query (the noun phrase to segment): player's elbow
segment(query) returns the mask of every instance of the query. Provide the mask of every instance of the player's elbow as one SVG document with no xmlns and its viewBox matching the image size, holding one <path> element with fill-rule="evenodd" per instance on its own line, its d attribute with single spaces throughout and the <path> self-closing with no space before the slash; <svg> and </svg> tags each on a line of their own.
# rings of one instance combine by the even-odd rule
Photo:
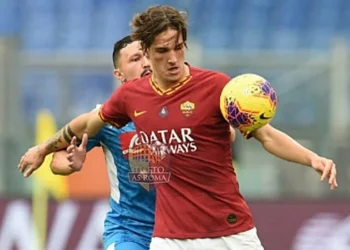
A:
<svg viewBox="0 0 350 250">
<path fill-rule="evenodd" d="M 51 172 L 55 175 L 62 175 L 64 176 L 69 175 L 75 172 L 75 170 L 74 170 L 68 166 L 68 163 L 66 159 L 66 151 L 60 151 L 53 154 L 53 157 L 50 163 L 50 168 Z"/>
<path fill-rule="evenodd" d="M 64 166 L 57 165 L 53 164 L 51 164 L 50 167 L 51 172 L 55 175 L 66 176 L 71 174 L 75 172 L 76 172 L 76 171 L 68 167 Z"/>
<path fill-rule="evenodd" d="M 50 167 L 51 172 L 55 175 L 64 175 L 64 173 L 62 173 L 62 172 L 58 166 L 54 164 L 51 164 Z"/>
</svg>

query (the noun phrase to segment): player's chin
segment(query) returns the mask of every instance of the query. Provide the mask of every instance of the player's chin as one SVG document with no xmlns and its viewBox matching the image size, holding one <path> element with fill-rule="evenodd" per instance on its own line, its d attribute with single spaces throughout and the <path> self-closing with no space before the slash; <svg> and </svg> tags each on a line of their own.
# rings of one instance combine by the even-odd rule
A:
<svg viewBox="0 0 350 250">
<path fill-rule="evenodd" d="M 174 82 L 179 82 L 181 79 L 181 74 L 178 73 L 176 74 L 169 72 L 167 75 L 167 79 L 168 77 L 169 81 Z"/>
</svg>

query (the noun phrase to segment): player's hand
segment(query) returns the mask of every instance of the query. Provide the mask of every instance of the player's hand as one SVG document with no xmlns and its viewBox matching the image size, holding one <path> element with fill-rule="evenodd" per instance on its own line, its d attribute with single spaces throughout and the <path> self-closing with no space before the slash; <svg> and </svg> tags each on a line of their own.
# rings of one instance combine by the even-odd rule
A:
<svg viewBox="0 0 350 250">
<path fill-rule="evenodd" d="M 22 156 L 19 164 L 18 167 L 20 171 L 24 176 L 24 177 L 28 177 L 43 164 L 46 155 L 42 155 L 40 150 L 40 146 L 35 146 L 31 148 Z"/>
<path fill-rule="evenodd" d="M 75 137 L 72 138 L 70 146 L 68 147 L 66 151 L 68 152 L 67 159 L 69 162 L 68 166 L 72 168 L 72 169 L 76 171 L 80 171 L 82 167 L 86 157 L 87 152 L 86 147 L 87 146 L 88 138 L 87 134 L 84 134 L 82 140 L 81 144 L 77 147 L 77 138 Z"/>
<path fill-rule="evenodd" d="M 337 174 L 336 167 L 335 163 L 331 160 L 326 158 L 317 156 L 312 159 L 311 165 L 321 176 L 321 181 L 328 179 L 328 182 L 330 186 L 330 189 L 333 190 L 338 187 L 336 176 Z"/>
</svg>

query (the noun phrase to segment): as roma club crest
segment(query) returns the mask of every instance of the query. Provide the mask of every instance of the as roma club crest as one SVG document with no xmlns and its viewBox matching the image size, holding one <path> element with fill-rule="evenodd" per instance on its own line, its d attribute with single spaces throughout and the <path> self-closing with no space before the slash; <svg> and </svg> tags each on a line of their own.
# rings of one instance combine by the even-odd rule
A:
<svg viewBox="0 0 350 250">
<path fill-rule="evenodd" d="M 185 102 L 180 105 L 180 109 L 183 115 L 188 116 L 190 116 L 194 111 L 195 107 L 195 103 L 188 101 Z"/>
</svg>

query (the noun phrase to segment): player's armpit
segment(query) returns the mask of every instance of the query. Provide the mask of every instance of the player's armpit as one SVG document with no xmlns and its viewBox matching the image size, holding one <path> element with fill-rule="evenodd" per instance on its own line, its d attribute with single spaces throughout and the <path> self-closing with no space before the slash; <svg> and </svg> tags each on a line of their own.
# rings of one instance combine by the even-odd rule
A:
<svg viewBox="0 0 350 250">
<path fill-rule="evenodd" d="M 234 129 L 234 127 L 233 129 L 230 125 L 230 140 L 232 144 L 234 142 L 236 137 L 236 133 Z"/>
<path fill-rule="evenodd" d="M 63 176 L 69 175 L 75 172 L 77 172 L 68 166 L 69 162 L 68 163 L 67 157 L 68 153 L 64 150 L 61 151 L 55 152 L 53 155 L 52 162 L 51 160 L 50 166 L 51 172 L 56 175 L 65 175 Z"/>
</svg>

